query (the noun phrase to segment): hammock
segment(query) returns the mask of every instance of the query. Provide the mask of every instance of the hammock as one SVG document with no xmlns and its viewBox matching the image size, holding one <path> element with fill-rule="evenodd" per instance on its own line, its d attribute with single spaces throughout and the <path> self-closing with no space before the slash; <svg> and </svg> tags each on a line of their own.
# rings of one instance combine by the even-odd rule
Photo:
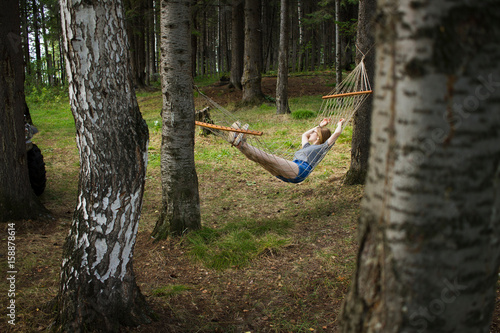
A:
<svg viewBox="0 0 500 333">
<path fill-rule="evenodd" d="M 316 126 L 325 118 L 329 118 L 330 122 L 329 127 L 333 134 L 338 122 L 341 118 L 345 119 L 343 127 L 347 125 L 355 113 L 366 99 L 372 92 L 363 59 L 362 59 L 352 72 L 334 89 L 327 95 L 322 97 L 322 104 L 320 109 L 315 118 L 304 120 L 304 126 L 302 132 L 291 137 L 285 136 L 281 138 L 266 139 L 266 133 L 259 129 L 252 128 L 252 121 L 246 122 L 235 114 L 227 110 L 205 95 L 198 89 L 199 94 L 205 99 L 213 111 L 211 114 L 212 123 L 208 123 L 197 121 L 196 125 L 209 129 L 212 133 L 226 140 L 230 131 L 244 133 L 249 144 L 269 154 L 289 160 L 292 160 L 295 152 L 301 148 L 301 134 L 306 131 Z M 250 123 L 250 129 L 239 128 L 235 130 L 231 125 L 238 120 L 242 123 L 240 124 Z"/>
</svg>

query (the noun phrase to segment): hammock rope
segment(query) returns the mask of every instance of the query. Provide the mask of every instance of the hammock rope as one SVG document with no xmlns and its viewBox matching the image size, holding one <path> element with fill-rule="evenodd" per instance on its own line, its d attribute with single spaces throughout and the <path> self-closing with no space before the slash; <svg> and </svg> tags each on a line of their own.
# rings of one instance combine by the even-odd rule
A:
<svg viewBox="0 0 500 333">
<path fill-rule="evenodd" d="M 344 118 L 345 120 L 343 127 L 347 126 L 355 113 L 372 92 L 363 57 L 356 67 L 345 77 L 343 81 L 328 94 L 322 97 L 322 103 L 320 109 L 315 118 L 304 121 L 304 127 L 302 132 L 292 137 L 284 137 L 280 139 L 266 140 L 266 135 L 265 131 L 257 131 L 254 129 L 239 129 L 234 131 L 251 135 L 246 135 L 247 142 L 251 145 L 261 150 L 278 158 L 283 158 L 287 160 L 292 160 L 295 152 L 301 148 L 300 143 L 302 133 L 314 127 L 319 125 L 324 118 L 330 119 L 329 127 L 333 133 L 339 120 Z M 206 100 L 210 107 L 214 111 L 212 120 L 213 124 L 201 123 L 197 121 L 197 125 L 208 128 L 217 136 L 227 139 L 229 133 L 232 129 L 231 125 L 240 119 L 241 125 L 253 122 L 244 122 L 238 114 L 229 111 L 204 94 L 195 85 L 195 88 L 202 97 Z M 287 115 L 283 116 L 283 125 L 287 120 Z"/>
</svg>

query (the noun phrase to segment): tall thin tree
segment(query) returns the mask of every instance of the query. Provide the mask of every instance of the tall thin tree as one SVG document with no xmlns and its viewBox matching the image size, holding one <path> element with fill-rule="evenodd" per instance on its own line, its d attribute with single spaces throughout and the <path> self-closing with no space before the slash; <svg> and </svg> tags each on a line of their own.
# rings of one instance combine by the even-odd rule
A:
<svg viewBox="0 0 500 333">
<path fill-rule="evenodd" d="M 336 20 L 335 29 L 335 50 L 336 54 L 335 59 L 336 81 L 337 87 L 341 83 L 342 79 L 341 54 L 342 56 L 342 43 L 340 33 L 340 23 L 341 15 L 340 17 L 341 9 L 341 0 L 335 0 L 335 22 Z"/>
<path fill-rule="evenodd" d="M 80 156 L 79 194 L 70 232 L 64 245 L 60 287 L 58 300 L 59 310 L 57 319 L 58 327 L 63 331 L 117 331 L 120 325 L 134 326 L 149 321 L 149 310 L 136 282 L 133 267 L 133 253 L 142 205 L 147 161 L 148 128 L 139 110 L 131 77 L 127 35 L 124 23 L 124 12 L 120 0 L 81 2 L 61 0 L 61 17 L 68 76 L 70 101 L 76 127 L 76 140 Z"/>
<path fill-rule="evenodd" d="M 244 63 L 243 58 L 244 60 L 244 6 L 245 0 L 234 0 L 232 4 L 231 31 L 231 65 L 230 82 L 237 90 L 242 90 L 242 85 L 241 81 L 243 72 Z"/>
<path fill-rule="evenodd" d="M 262 36 L 260 20 L 261 0 L 245 0 L 245 5 L 244 12 L 245 18 L 244 67 L 242 79 L 243 94 L 241 103 L 246 104 L 261 104 L 264 100 L 264 95 L 262 91 L 261 82 L 262 78 L 261 74 L 262 60 Z"/>
<path fill-rule="evenodd" d="M 41 29 L 40 25 L 41 21 L 40 14 L 40 7 L 38 7 L 43 5 L 41 5 L 38 0 L 32 0 L 33 25 L 34 41 L 35 47 L 36 63 L 35 61 L 36 79 L 38 84 L 42 84 L 42 66 L 41 43 Z"/>
<path fill-rule="evenodd" d="M 351 185 L 364 183 L 368 169 L 368 162 L 370 146 L 372 103 L 373 99 L 371 94 L 359 109 L 358 109 L 353 118 L 353 131 L 351 147 L 351 159 L 350 168 L 345 177 L 344 183 Z M 374 82 L 375 64 L 375 51 L 374 20 L 376 9 L 376 0 L 359 0 L 358 23 L 356 43 L 357 51 L 356 58 L 357 62 L 363 60 L 365 64 L 367 71 L 368 80 L 372 83 Z"/>
<path fill-rule="evenodd" d="M 305 44 L 305 34 L 304 21 L 305 11 L 304 7 L 305 5 L 303 0 L 297 0 L 297 9 L 298 31 L 298 58 L 297 62 L 298 64 L 295 69 L 297 71 L 302 71 L 304 67 Z"/>
<path fill-rule="evenodd" d="M 290 5 L 288 0 L 281 0 L 280 23 L 279 55 L 278 64 L 278 75 L 276 89 L 276 98 L 277 114 L 285 114 L 291 112 L 289 107 L 288 98 L 288 70 L 289 50 L 288 46 L 289 42 L 289 19 Z"/>
<path fill-rule="evenodd" d="M 19 1 L 15 0 L 9 0 L 0 12 L 0 62 L 0 124 L 0 222 L 18 219 L 36 219 L 41 215 L 46 216 L 48 212 L 34 193 L 30 184 L 27 163 L 24 120 L 25 103 L 24 86 L 24 67 L 20 26 Z"/>
<path fill-rule="evenodd" d="M 491 0 L 478 2 L 466 0 L 421 2 L 392 0 L 379 1 L 376 53 L 376 74 L 370 160 L 360 222 L 360 244 L 357 267 L 342 315 L 342 332 L 489 332 L 495 302 L 500 258 L 500 63 L 500 2 Z"/>
<path fill-rule="evenodd" d="M 190 230 L 200 229 L 201 225 L 198 183 L 194 160 L 194 150 L 195 116 L 192 74 L 191 76 L 190 0 L 181 0 L 175 1 L 161 0 L 161 27 L 162 31 L 161 60 L 162 90 L 163 98 L 162 121 L 163 119 L 161 154 L 162 204 L 161 214 L 152 234 L 157 239 L 166 238 L 169 234 L 180 235 Z"/>
</svg>

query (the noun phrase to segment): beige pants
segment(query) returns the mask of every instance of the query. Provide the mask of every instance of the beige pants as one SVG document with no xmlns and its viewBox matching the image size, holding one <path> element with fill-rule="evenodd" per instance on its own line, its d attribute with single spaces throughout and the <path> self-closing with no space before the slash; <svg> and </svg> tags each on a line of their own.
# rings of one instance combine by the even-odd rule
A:
<svg viewBox="0 0 500 333">
<path fill-rule="evenodd" d="M 275 176 L 281 176 L 285 178 L 292 179 L 297 178 L 299 171 L 299 167 L 293 162 L 271 154 L 269 154 L 261 150 L 250 145 L 246 142 L 242 142 L 238 149 L 249 159 L 259 164 L 266 170 Z"/>
</svg>

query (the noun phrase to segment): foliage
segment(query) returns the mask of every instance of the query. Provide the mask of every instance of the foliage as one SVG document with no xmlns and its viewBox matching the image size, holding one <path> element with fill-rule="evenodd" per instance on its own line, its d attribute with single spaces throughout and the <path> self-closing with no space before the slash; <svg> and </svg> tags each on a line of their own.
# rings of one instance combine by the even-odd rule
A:
<svg viewBox="0 0 500 333">
<path fill-rule="evenodd" d="M 317 113 L 313 111 L 304 109 L 301 109 L 294 111 L 291 113 L 291 117 L 298 120 L 301 119 L 308 119 L 313 118 L 317 116 Z"/>
<path fill-rule="evenodd" d="M 52 87 L 44 86 L 30 86 L 30 89 L 26 89 L 25 94 L 26 92 L 26 100 L 28 104 L 51 103 L 57 103 L 62 101 L 68 98 L 68 92 L 67 87 L 63 86 L 56 86 Z"/>
</svg>

